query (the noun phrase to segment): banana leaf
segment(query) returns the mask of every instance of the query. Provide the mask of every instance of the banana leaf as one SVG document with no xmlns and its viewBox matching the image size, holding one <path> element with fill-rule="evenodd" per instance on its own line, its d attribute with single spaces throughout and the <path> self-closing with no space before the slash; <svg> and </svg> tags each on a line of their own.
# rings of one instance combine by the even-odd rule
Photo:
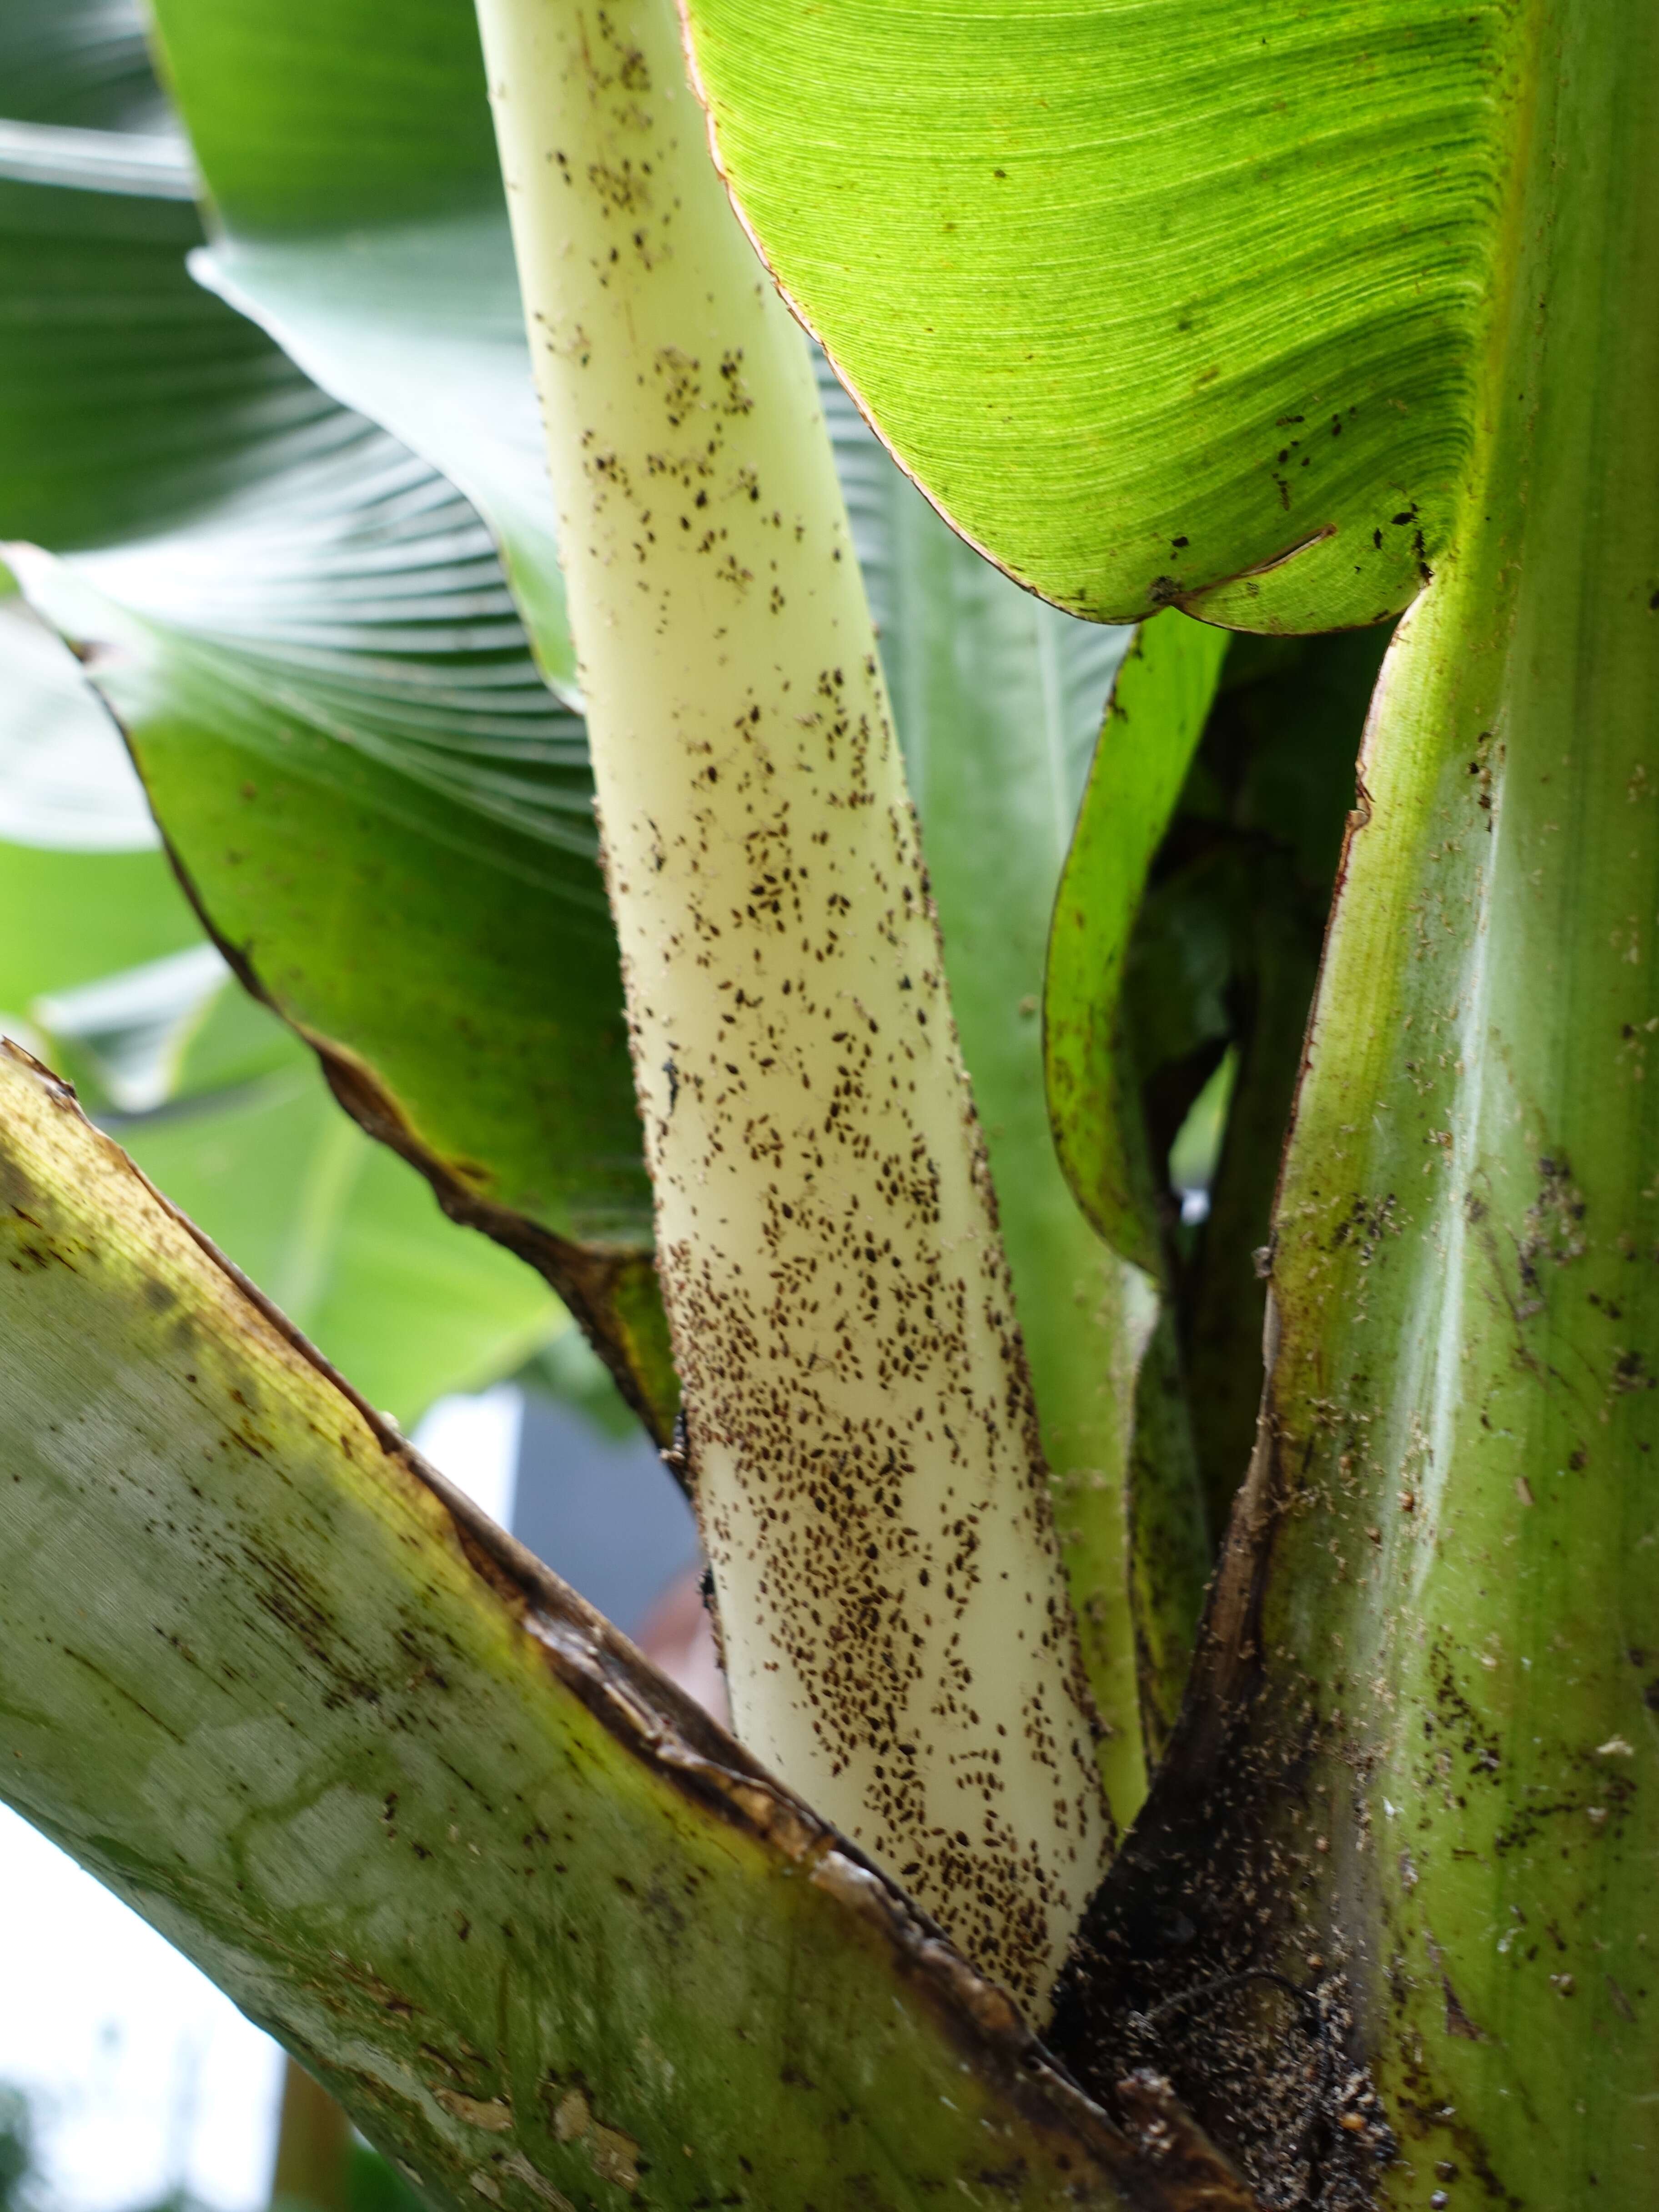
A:
<svg viewBox="0 0 1659 2212">
<path fill-rule="evenodd" d="M 648 1255 L 649 1212 L 580 720 L 545 690 L 482 524 L 449 485 L 395 441 L 325 397 L 258 330 L 191 283 L 182 258 L 199 234 L 189 161 L 167 137 L 23 121 L 0 130 L 0 239 L 13 336 L 0 376 L 0 532 L 75 551 L 68 562 L 19 544 L 12 568 L 83 656 L 124 727 L 190 892 L 237 973 L 317 1048 L 337 1097 L 429 1176 L 451 1214 L 488 1228 L 541 1268 L 590 1327 L 634 1401 L 665 1436 L 675 1399 Z"/>
<path fill-rule="evenodd" d="M 777 279 L 895 452 L 955 526 L 1023 581 L 1081 615 L 1124 621 L 1176 604 L 1244 629 L 1312 630 L 1374 622 L 1407 605 L 1447 548 L 1471 450 L 1489 270 L 1502 234 L 1508 143 L 1524 111 L 1526 10 L 1422 0 L 1361 0 L 1279 15 L 1242 0 L 1106 0 L 1084 9 L 1036 9 L 1008 0 L 936 0 L 903 9 L 855 0 L 804 10 L 781 0 L 686 0 L 688 40 L 720 165 Z"/>
<path fill-rule="evenodd" d="M 89 854 L 0 845 L 0 1029 L 50 1054 L 150 1179 L 170 1191 L 241 1268 L 271 1287 L 290 1313 L 406 1429 L 444 1392 L 484 1387 L 552 1342 L 568 1321 L 540 1280 L 487 1241 L 455 1234 L 416 1174 L 340 1115 L 311 1055 L 273 1016 L 244 994 L 200 927 L 160 853 Z M 150 957 L 122 969 L 112 965 L 136 950 Z"/>
<path fill-rule="evenodd" d="M 949 969 L 1001 1187 L 1026 1334 L 1036 1367 L 1074 1596 L 1110 1735 L 1106 1759 L 1127 1810 L 1145 1786 L 1133 1646 L 1123 1613 L 1122 1474 L 1139 1324 L 1121 1310 L 1140 1294 L 1079 1218 L 1056 1173 L 1038 1090 L 1042 941 L 1056 877 L 1121 640 L 1037 610 L 936 526 L 829 382 L 824 393 L 945 915 Z M 539 665 L 566 698 L 575 696 L 562 611 L 536 596 L 556 562 L 542 467 L 525 453 L 540 440 L 499 185 L 477 160 L 488 120 L 470 15 L 432 4 L 392 43 L 375 35 L 375 9 L 213 11 L 174 0 L 159 12 L 169 71 L 211 193 L 212 245 L 191 260 L 197 274 L 254 317 L 337 398 L 362 408 L 447 472 L 489 524 Z M 306 847 L 315 812 L 245 770 L 274 745 L 218 660 L 208 687 L 199 663 L 128 627 L 142 680 L 99 661 L 94 674 L 135 737 L 158 809 L 222 941 L 276 943 L 248 969 L 258 983 L 319 964 Z M 365 861 L 363 897 L 340 902 L 338 942 L 327 947 L 327 1005 L 279 1000 L 310 1034 L 334 1042 L 331 1077 L 368 1126 L 446 1173 L 445 1202 L 504 1231 L 496 1193 L 453 1188 L 469 1160 L 519 1175 L 515 1212 L 550 1218 L 510 1098 L 477 1099 L 492 1071 L 456 1050 L 437 1053 L 408 1005 L 365 968 L 362 999 L 349 994 L 349 950 L 374 877 Z M 296 525 L 285 523 L 275 495 L 240 521 L 233 554 L 199 524 L 185 604 L 149 545 L 134 550 L 105 596 L 143 615 L 161 588 L 173 629 L 270 659 L 246 611 L 256 592 L 263 623 L 273 602 L 266 541 L 282 533 L 281 598 L 297 599 L 293 548 L 306 535 L 328 543 L 312 561 L 336 594 L 334 564 L 379 517 L 343 463 L 337 490 L 307 496 Z M 487 842 L 500 854 L 508 799 L 402 728 L 367 735 L 403 773 L 424 772 L 436 797 L 420 828 L 452 842 L 466 823 L 449 801 L 494 809 Z M 37 597 L 70 635 L 106 642 L 113 618 L 77 589 L 102 577 L 82 562 L 72 584 L 25 564 Z M 563 1170 L 590 1201 L 585 1236 L 626 1236 L 626 1209 L 605 1212 L 602 1162 L 592 1146 Z M 992 849 L 1022 883 L 1019 926 L 989 927 L 980 883 Z M 415 972 L 461 961 L 446 882 Z M 1188 1565 L 1170 1664 L 1178 1686 L 1204 1562 L 1200 1538 Z M 544 1085 L 573 1054 L 550 1033 L 515 1064 Z M 336 651 L 323 703 L 353 728 L 383 706 L 355 695 L 340 715 Z M 447 1145 L 408 1127 L 416 1107 L 447 1115 Z M 212 598 L 225 574 L 257 579 L 224 613 Z M 556 819 L 541 807 L 550 839 L 585 835 L 574 806 Z M 518 961 L 534 951 L 492 923 L 476 931 Z M 578 973 L 591 915 L 563 918 Z M 347 768 L 337 744 L 312 755 L 315 773 Z M 526 684 L 492 701 L 530 718 Z M 367 1058 L 397 1114 L 374 1096 L 355 1062 Z M 567 717 L 558 742 L 577 760 L 580 726 Z M 497 1005 L 512 987 L 491 975 L 482 994 Z M 969 608 L 993 614 L 978 630 L 957 619 Z"/>
</svg>

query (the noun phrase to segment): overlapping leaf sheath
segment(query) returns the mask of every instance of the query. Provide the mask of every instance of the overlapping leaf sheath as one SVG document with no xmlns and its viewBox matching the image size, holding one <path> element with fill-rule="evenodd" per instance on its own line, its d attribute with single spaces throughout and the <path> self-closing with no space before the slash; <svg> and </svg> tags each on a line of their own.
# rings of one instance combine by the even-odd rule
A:
<svg viewBox="0 0 1659 2212">
<path fill-rule="evenodd" d="M 1212 1556 L 1184 1395 L 1164 1243 L 1163 1162 L 1151 1157 L 1136 1065 L 1125 1033 L 1122 1000 L 1134 917 L 1202 732 L 1225 650 L 1225 635 L 1171 614 L 1140 629 L 1117 676 L 1057 890 L 1048 934 L 1042 1009 L 1044 1089 L 1057 1159 L 1079 1203 L 1119 1262 L 1117 1322 L 1125 1432 L 1117 1548 L 1109 1587 L 1128 1601 L 1102 1611 L 1097 1631 L 1109 1643 L 1114 1710 L 1132 1699 L 1137 1710 L 1135 1755 L 1147 1772 L 1163 1750 L 1183 1687 Z"/>
<path fill-rule="evenodd" d="M 172 1938 L 328 2087 L 434 2205 L 518 2212 L 633 2202 L 684 2212 L 716 2202 L 771 2212 L 865 2202 L 916 2212 L 947 2196 L 986 2211 L 1248 2212 L 1249 2196 L 1168 2100 L 1148 2099 L 1144 2150 L 1063 2081 L 1011 2008 L 864 1860 L 651 1669 L 592 1610 L 425 1467 L 87 1123 L 56 1079 L 6 1045 L 0 1055 L 0 1548 L 8 1604 L 0 1666 L 0 1773 L 8 1798 Z"/>
</svg>

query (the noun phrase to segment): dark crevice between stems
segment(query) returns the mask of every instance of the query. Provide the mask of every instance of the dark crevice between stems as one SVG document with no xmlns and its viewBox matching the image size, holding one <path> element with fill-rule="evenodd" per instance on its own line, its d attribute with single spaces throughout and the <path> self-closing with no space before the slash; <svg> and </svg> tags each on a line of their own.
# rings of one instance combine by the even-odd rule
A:
<svg viewBox="0 0 1659 2212">
<path fill-rule="evenodd" d="M 1181 1718 L 1146 1806 L 1091 1907 L 1057 1999 L 1051 2040 L 1088 2089 L 1128 2126 L 1133 2118 L 1125 2087 L 1152 2067 L 1208 2133 L 1227 2145 L 1274 2212 L 1369 2204 L 1378 2173 L 1396 2147 L 1371 2092 L 1338 1939 L 1309 1956 L 1304 1984 L 1266 1962 L 1291 1954 L 1297 1887 L 1306 1871 L 1286 1837 L 1285 1808 L 1310 1812 L 1317 1735 L 1304 1713 L 1266 1695 L 1257 1632 L 1282 1507 L 1271 1449 L 1259 1451 L 1234 1517 Z M 1295 2034 L 1287 2034 L 1280 1999 L 1293 2003 Z"/>
</svg>

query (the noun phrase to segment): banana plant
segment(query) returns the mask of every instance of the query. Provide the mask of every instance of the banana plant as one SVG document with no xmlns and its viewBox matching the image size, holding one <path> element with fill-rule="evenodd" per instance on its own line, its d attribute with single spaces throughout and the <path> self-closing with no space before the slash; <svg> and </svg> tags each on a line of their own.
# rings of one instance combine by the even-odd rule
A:
<svg viewBox="0 0 1659 2212">
<path fill-rule="evenodd" d="M 770 264 L 897 454 L 949 518 L 1019 579 L 1079 611 L 1123 619 L 1164 605 L 1268 635 L 1334 629 L 1406 611 L 1378 677 L 1273 1216 L 1262 1413 L 1178 1737 L 1097 1905 L 1065 2006 L 1060 2045 L 1098 2090 L 1133 2057 L 1164 2066 L 1262 2181 L 1326 2202 L 1637 2203 L 1650 2185 L 1651 2021 L 1644 1873 L 1653 1841 L 1652 1293 L 1644 1271 L 1653 1123 L 1644 1079 L 1656 842 L 1650 804 L 1659 593 L 1653 173 L 1642 157 L 1659 104 L 1659 35 L 1650 15 L 1553 0 L 1462 9 L 1388 1 L 1275 18 L 1257 9 L 972 9 L 956 16 L 690 0 L 690 42 L 720 163 Z"/>
<path fill-rule="evenodd" d="M 1655 1843 L 1653 1135 L 1654 720 L 1659 662 L 1659 214 L 1644 151 L 1659 119 L 1659 27 L 1587 0 L 1357 0 L 1284 19 L 1241 3 L 890 9 L 845 0 L 156 0 L 153 77 L 130 17 L 22 3 L 0 40 L 0 238 L 15 303 L 0 382 L 0 517 L 10 574 L 80 674 L 18 629 L 0 790 L 39 795 L 65 717 L 112 716 L 200 923 L 240 981 L 315 1054 L 338 1103 L 430 1181 L 461 1244 L 483 1231 L 551 1284 L 661 1441 L 699 1511 L 736 1731 L 726 1736 L 436 1474 L 185 1212 L 190 1153 L 147 1182 L 62 1079 L 132 1080 L 85 1000 L 34 986 L 41 1024 L 0 1054 L 6 1795 L 200 1960 L 439 2204 L 817 2206 L 1438 2207 L 1646 2203 L 1656 2059 L 1644 1920 Z M 121 805 L 62 743 L 90 847 Z M 186 1061 L 168 975 L 146 980 L 150 1036 Z"/>
</svg>

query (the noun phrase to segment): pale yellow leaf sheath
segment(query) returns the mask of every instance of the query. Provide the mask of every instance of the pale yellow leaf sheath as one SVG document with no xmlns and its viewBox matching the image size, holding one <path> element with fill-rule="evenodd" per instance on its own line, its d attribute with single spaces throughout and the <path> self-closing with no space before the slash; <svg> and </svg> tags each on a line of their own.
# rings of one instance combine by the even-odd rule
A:
<svg viewBox="0 0 1659 2212">
<path fill-rule="evenodd" d="M 953 1029 L 937 930 L 865 601 L 805 345 L 737 225 L 711 166 L 667 0 L 601 10 L 568 0 L 481 0 L 485 49 L 543 404 L 657 1206 L 659 1252 L 738 1730 L 763 1757 L 906 1884 L 975 1959 L 1030 2000 L 1046 1992 L 1103 1863 L 1110 1829 L 1094 1769 L 1092 1714 L 1054 1550 L 1029 1384 L 983 1152 Z"/>
</svg>

